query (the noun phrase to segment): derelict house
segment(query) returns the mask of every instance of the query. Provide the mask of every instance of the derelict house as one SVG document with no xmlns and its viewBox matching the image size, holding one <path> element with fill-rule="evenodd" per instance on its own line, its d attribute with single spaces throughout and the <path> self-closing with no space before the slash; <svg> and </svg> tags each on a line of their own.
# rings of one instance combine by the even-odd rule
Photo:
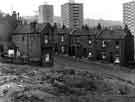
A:
<svg viewBox="0 0 135 102">
<path fill-rule="evenodd" d="M 42 32 L 40 37 L 41 45 L 40 44 L 41 48 L 41 62 L 43 66 L 49 66 L 54 64 L 54 38 L 53 27 L 48 23 L 47 23 L 44 28 Z"/>
<path fill-rule="evenodd" d="M 55 34 L 55 36 L 57 35 L 56 39 L 55 39 L 57 43 L 57 47 L 59 54 L 63 54 L 64 50 L 66 53 L 64 53 L 70 55 L 68 56 L 73 56 L 77 58 L 85 58 L 91 60 L 100 61 L 104 62 L 117 64 L 125 66 L 130 64 L 133 63 L 134 59 L 134 37 L 130 32 L 129 30 L 119 29 L 112 30 L 110 29 L 97 29 L 95 28 L 89 29 L 81 28 L 83 29 L 67 30 L 57 30 L 57 34 Z"/>
<path fill-rule="evenodd" d="M 22 24 L 18 25 L 18 26 L 14 32 L 12 36 L 12 40 L 13 42 L 16 46 L 17 51 L 15 51 L 20 53 L 18 55 L 17 53 L 14 55 L 19 56 L 20 56 L 27 59 L 28 61 L 28 63 L 38 62 L 42 65 L 48 64 L 52 65 L 53 64 L 53 60 L 52 55 L 53 51 L 49 49 L 52 49 L 52 43 L 50 41 L 50 37 L 54 37 L 50 34 L 52 34 L 51 30 L 48 29 L 51 29 L 51 25 L 50 27 L 49 24 L 38 24 L 35 22 L 34 22 L 30 24 Z"/>
<path fill-rule="evenodd" d="M 16 46 L 17 51 L 15 52 L 16 56 L 20 56 L 27 57 L 28 62 L 40 62 L 41 65 L 53 65 L 54 59 L 53 61 L 54 53 L 54 52 L 58 54 L 59 55 L 65 55 L 73 56 L 77 58 L 85 58 L 90 60 L 94 60 L 122 65 L 128 65 L 134 61 L 134 37 L 130 32 L 128 29 L 114 29 L 116 30 L 107 29 L 87 28 L 89 29 L 84 28 L 80 29 L 76 29 L 72 30 L 73 29 L 68 29 L 65 27 L 60 28 L 54 27 L 52 27 L 49 23 L 47 24 L 42 24 L 30 23 L 32 24 L 19 25 L 15 31 L 12 36 L 12 40 Z"/>
<path fill-rule="evenodd" d="M 70 41 L 69 39 L 69 46 L 70 44 L 69 49 L 69 55 L 72 56 L 78 57 L 83 58 L 81 57 L 87 58 L 91 58 L 91 60 L 94 56 L 94 51 L 93 47 L 94 49 L 94 43 L 93 45 L 94 41 L 94 40 L 96 36 L 96 32 L 95 34 L 94 30 L 78 29 L 76 30 L 72 30 L 74 31 L 70 32 L 69 37 Z"/>
<path fill-rule="evenodd" d="M 54 46 L 56 54 L 68 55 L 69 40 L 69 35 L 70 29 L 68 29 L 64 27 L 60 28 L 54 29 L 54 45 L 56 46 Z"/>
<path fill-rule="evenodd" d="M 95 56 L 97 60 L 100 60 L 113 63 L 123 65 L 127 65 L 132 62 L 134 61 L 134 36 L 129 32 L 131 31 L 124 31 L 123 29 L 117 30 L 112 30 L 106 29 L 104 30 L 97 35 L 95 42 L 95 48 L 96 56 Z"/>
</svg>

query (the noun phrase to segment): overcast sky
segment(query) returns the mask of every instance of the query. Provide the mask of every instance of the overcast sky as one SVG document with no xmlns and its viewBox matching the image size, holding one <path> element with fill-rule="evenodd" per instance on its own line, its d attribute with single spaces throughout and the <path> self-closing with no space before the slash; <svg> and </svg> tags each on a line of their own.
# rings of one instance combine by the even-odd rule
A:
<svg viewBox="0 0 135 102">
<path fill-rule="evenodd" d="M 75 0 L 76 2 L 83 3 L 84 5 L 84 18 L 102 19 L 109 20 L 118 20 L 122 21 L 122 4 L 125 2 L 132 1 L 130 0 Z M 69 1 L 70 0 L 2 0 L 0 4 L 0 9 L 5 12 L 11 12 L 12 10 L 16 10 L 20 12 L 22 16 L 23 15 L 26 16 L 30 16 L 35 14 L 35 11 L 38 11 L 38 5 L 43 4 L 45 2 L 47 2 L 49 4 L 53 4 L 54 6 L 54 15 L 56 16 L 60 16 L 61 14 L 61 4 L 63 4 Z"/>
</svg>

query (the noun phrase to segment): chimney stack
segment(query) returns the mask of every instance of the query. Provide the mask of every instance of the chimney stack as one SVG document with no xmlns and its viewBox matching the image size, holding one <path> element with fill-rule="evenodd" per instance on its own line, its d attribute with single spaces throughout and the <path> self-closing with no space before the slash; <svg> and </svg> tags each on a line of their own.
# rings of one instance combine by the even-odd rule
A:
<svg viewBox="0 0 135 102">
<path fill-rule="evenodd" d="M 31 25 L 31 30 L 32 32 L 36 32 L 36 28 L 37 22 L 35 21 L 33 22 L 31 22 L 30 27 Z"/>
</svg>

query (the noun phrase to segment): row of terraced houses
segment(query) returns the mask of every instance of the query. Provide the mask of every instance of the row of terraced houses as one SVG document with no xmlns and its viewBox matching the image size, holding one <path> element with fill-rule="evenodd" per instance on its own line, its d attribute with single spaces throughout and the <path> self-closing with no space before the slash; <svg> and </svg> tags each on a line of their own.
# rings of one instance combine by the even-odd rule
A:
<svg viewBox="0 0 135 102">
<path fill-rule="evenodd" d="M 43 64 L 49 63 L 53 63 L 53 57 L 55 54 L 60 55 L 64 55 L 73 56 L 77 58 L 85 58 L 89 60 L 100 61 L 117 64 L 124 66 L 131 64 L 134 60 L 134 37 L 129 31 L 127 26 L 126 25 L 124 29 L 117 29 L 113 30 L 108 28 L 102 29 L 101 27 L 93 28 L 83 27 L 80 29 L 72 29 L 66 28 L 63 24 L 63 27 L 59 28 L 56 26 L 52 26 L 48 23 L 46 24 L 42 24 L 33 23 L 29 24 L 22 24 L 18 25 L 18 26 L 12 35 L 12 42 L 14 43 L 15 47 L 15 56 L 27 56 L 30 62 L 31 61 L 38 61 L 42 63 Z"/>
</svg>

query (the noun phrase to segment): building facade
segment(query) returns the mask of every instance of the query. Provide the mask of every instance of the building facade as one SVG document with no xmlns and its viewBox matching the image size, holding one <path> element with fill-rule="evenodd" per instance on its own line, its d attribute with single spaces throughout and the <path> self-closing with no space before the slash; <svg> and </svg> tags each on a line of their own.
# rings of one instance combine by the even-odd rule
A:
<svg viewBox="0 0 135 102">
<path fill-rule="evenodd" d="M 54 34 L 55 50 L 55 52 L 58 54 L 68 54 L 69 38 L 69 34 L 70 30 L 66 28 L 57 28 L 59 29 L 55 29 Z"/>
<path fill-rule="evenodd" d="M 66 3 L 62 5 L 61 10 L 62 21 L 65 26 L 69 28 L 81 28 L 83 24 L 83 4 L 79 3 L 69 2 L 71 3 Z"/>
<path fill-rule="evenodd" d="M 48 23 L 52 24 L 53 22 L 54 13 L 53 9 L 53 5 L 49 5 L 45 4 L 46 5 L 40 5 L 39 8 L 39 23 Z"/>
<path fill-rule="evenodd" d="M 55 51 L 60 52 L 57 54 L 63 54 L 64 51 L 66 51 L 65 55 L 66 54 L 70 55 L 68 56 L 73 56 L 77 58 L 85 58 L 91 60 L 104 62 L 122 65 L 122 66 L 126 66 L 133 62 L 134 60 L 134 37 L 129 30 L 125 31 L 124 29 L 110 30 L 112 29 L 100 29 L 100 30 L 95 28 L 91 29 L 87 29 L 83 28 L 82 29 L 70 30 L 69 32 L 65 30 L 57 30 L 57 34 L 56 34 L 54 34 L 55 36 L 55 40 L 57 44 L 57 50 Z M 56 37 L 56 35 L 58 36 Z"/>
<path fill-rule="evenodd" d="M 123 6 L 123 23 L 126 25 L 128 25 L 128 27 L 133 35 L 135 36 L 135 1 L 131 1 L 131 2 L 124 3 Z"/>
<path fill-rule="evenodd" d="M 42 65 L 53 65 L 53 47 L 52 38 L 53 36 L 51 34 L 52 29 L 51 31 L 51 26 L 48 27 L 49 24 L 37 24 L 33 23 L 31 24 L 19 25 L 15 31 L 12 36 L 12 40 L 20 54 L 19 57 L 26 57 L 30 63 L 37 62 L 38 62 Z"/>
<path fill-rule="evenodd" d="M 54 63 L 54 37 L 53 28 L 50 23 L 47 23 L 41 34 L 40 38 L 41 42 L 41 46 L 40 44 L 41 48 L 41 62 L 43 66 L 52 66 Z"/>
<path fill-rule="evenodd" d="M 94 47 L 96 55 L 95 58 L 98 60 L 107 62 L 117 64 L 124 65 L 128 65 L 129 63 L 134 61 L 134 36 L 129 32 L 125 32 L 125 31 L 121 29 L 122 30 L 112 30 L 106 29 L 99 33 L 99 34 L 96 38 L 95 43 L 95 47 Z"/>
<path fill-rule="evenodd" d="M 70 43 L 69 50 L 69 55 L 72 56 L 78 57 L 80 58 L 84 57 L 82 58 L 92 58 L 90 59 L 94 58 L 94 48 L 93 50 L 94 46 L 94 40 L 96 36 L 96 33 L 93 31 L 88 30 L 84 29 L 80 29 L 73 31 L 69 36 L 70 41 L 69 45 Z"/>
<path fill-rule="evenodd" d="M 134 37 L 130 31 L 127 26 L 123 29 L 118 29 L 114 30 L 106 28 L 107 29 L 99 29 L 100 27 L 95 28 L 91 28 L 83 27 L 80 29 L 69 29 L 63 26 L 63 28 L 52 27 L 51 24 L 47 23 L 49 24 L 43 24 L 35 26 L 35 24 L 30 24 L 22 25 L 18 26 L 12 37 L 12 40 L 16 46 L 16 47 L 20 53 L 21 56 L 28 56 L 30 61 L 37 60 L 38 60 L 44 65 L 52 65 L 54 61 L 53 60 L 54 52 L 58 54 L 59 55 L 65 55 L 72 56 L 76 58 L 83 58 L 96 61 L 100 61 L 110 63 L 118 64 L 123 66 L 127 66 L 134 61 Z"/>
<path fill-rule="evenodd" d="M 21 55 L 25 56 L 29 56 L 30 61 L 31 59 L 35 60 L 34 59 L 40 60 L 39 56 L 41 56 L 40 40 L 40 34 L 36 33 L 33 32 L 35 28 L 32 28 L 32 25 L 25 24 L 27 25 L 19 25 L 13 34 L 12 39 L 12 40 L 15 44 L 19 51 L 20 51 Z"/>
</svg>

